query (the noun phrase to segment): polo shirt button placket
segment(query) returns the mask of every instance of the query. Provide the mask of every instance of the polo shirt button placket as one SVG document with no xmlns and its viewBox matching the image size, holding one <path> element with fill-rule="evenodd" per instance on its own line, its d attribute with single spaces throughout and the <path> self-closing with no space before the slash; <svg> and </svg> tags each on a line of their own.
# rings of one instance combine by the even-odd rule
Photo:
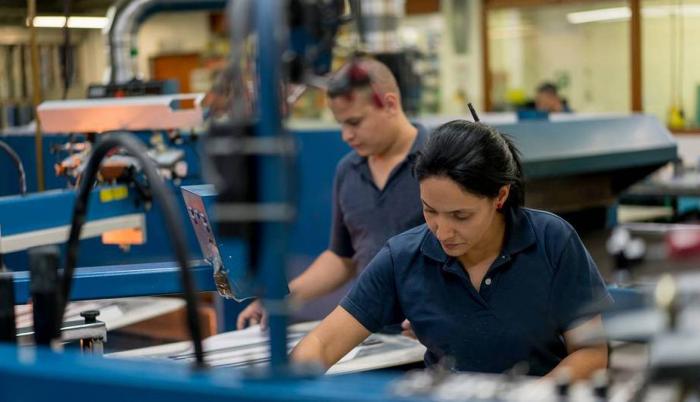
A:
<svg viewBox="0 0 700 402">
<path fill-rule="evenodd" d="M 486 278 L 484 282 L 484 284 L 488 286 L 489 285 L 491 285 L 492 281 L 492 279 L 490 278 Z"/>
</svg>

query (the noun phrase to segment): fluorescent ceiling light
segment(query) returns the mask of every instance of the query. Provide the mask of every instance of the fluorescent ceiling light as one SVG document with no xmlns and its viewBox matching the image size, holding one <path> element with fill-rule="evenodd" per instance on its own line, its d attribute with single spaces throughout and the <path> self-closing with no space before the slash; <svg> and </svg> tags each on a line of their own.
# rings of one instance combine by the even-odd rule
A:
<svg viewBox="0 0 700 402">
<path fill-rule="evenodd" d="M 588 11 L 575 12 L 567 14 L 567 20 L 573 24 L 578 24 L 594 22 L 611 21 L 624 20 L 630 18 L 631 12 L 628 7 L 618 7 L 616 8 L 600 9 Z"/>
<path fill-rule="evenodd" d="M 57 16 L 45 16 L 41 17 L 34 17 L 34 26 L 40 28 L 62 28 L 65 23 L 65 17 Z M 27 22 L 27 26 L 30 26 L 29 22 Z"/>
<path fill-rule="evenodd" d="M 627 7 L 619 7 L 617 8 L 611 8 L 569 13 L 567 15 L 567 20 L 573 24 L 579 24 L 595 22 L 606 22 L 628 20 L 631 16 L 631 10 Z M 700 5 L 690 5 L 686 4 L 680 6 L 668 5 L 645 7 L 642 8 L 642 15 L 646 18 L 653 18 L 668 17 L 674 15 L 681 15 L 685 17 L 695 17 L 700 16 Z"/>
<path fill-rule="evenodd" d="M 70 28 L 95 29 L 101 29 L 105 27 L 107 23 L 107 17 L 82 17 L 72 16 L 68 18 L 68 22 L 67 26 Z M 64 16 L 38 16 L 34 18 L 34 26 L 38 28 L 63 28 L 66 20 Z"/>
<path fill-rule="evenodd" d="M 107 23 L 107 17 L 68 17 L 68 27 L 71 28 L 97 29 L 101 29 L 105 27 Z"/>
</svg>

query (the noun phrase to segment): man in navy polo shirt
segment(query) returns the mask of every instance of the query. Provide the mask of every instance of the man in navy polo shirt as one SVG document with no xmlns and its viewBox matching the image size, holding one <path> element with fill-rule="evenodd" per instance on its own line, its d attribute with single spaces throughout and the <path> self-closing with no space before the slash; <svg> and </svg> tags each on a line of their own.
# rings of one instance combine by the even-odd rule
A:
<svg viewBox="0 0 700 402">
<path fill-rule="evenodd" d="M 595 264 L 573 228 L 562 219 L 551 213 L 523 208 L 524 194 L 519 153 L 510 140 L 485 125 L 457 120 L 437 128 L 418 156 L 415 167 L 426 224 L 393 237 L 370 263 L 355 286 L 334 311 L 295 348 L 292 355 L 295 361 L 316 361 L 329 368 L 371 333 L 408 318 L 419 341 L 427 347 L 425 362 L 430 366 L 450 356 L 456 370 L 501 373 L 522 362 L 527 362 L 530 375 L 555 375 L 565 371 L 570 379 L 584 378 L 607 366 L 607 345 L 578 345 L 577 340 L 589 330 L 598 333 L 602 328 L 601 311 L 611 300 Z"/>
<path fill-rule="evenodd" d="M 328 86 L 329 106 L 335 118 L 341 125 L 343 140 L 354 149 L 337 164 L 333 190 L 333 217 L 330 245 L 303 273 L 288 284 L 293 302 L 305 303 L 334 291 L 353 279 L 359 270 L 363 269 L 390 237 L 424 223 L 418 185 L 411 171 L 411 162 L 428 136 L 424 127 L 412 125 L 402 110 L 400 92 L 395 78 L 385 65 L 371 58 L 355 58 L 332 75 Z M 255 301 L 240 313 L 237 322 L 238 329 L 260 323 L 264 329 L 267 324 L 266 313 L 259 301 Z"/>
</svg>

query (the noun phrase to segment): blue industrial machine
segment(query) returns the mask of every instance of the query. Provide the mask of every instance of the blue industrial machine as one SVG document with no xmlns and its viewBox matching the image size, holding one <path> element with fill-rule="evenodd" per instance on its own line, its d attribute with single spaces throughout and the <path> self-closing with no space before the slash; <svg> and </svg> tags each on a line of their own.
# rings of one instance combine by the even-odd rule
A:
<svg viewBox="0 0 700 402">
<path fill-rule="evenodd" d="M 20 134 L 5 137 L 8 145 L 29 168 L 27 188 L 33 192 L 27 197 L 0 197 L 6 211 L 17 211 L 0 221 L 6 231 L 14 234 L 40 222 L 47 227 L 54 224 L 53 231 L 57 233 L 68 228 L 66 221 L 57 227 L 54 223 L 66 220 L 70 212 L 66 205 L 71 205 L 74 197 L 71 191 L 63 190 L 65 197 L 59 198 L 57 191 L 37 194 L 34 179 L 44 174 L 49 189 L 63 189 L 76 185 L 83 171 L 95 140 L 101 138 L 107 130 L 122 129 L 134 132 L 148 148 L 149 160 L 156 165 L 160 175 L 166 179 L 172 192 L 179 194 L 179 184 L 201 183 L 199 159 L 196 155 L 197 136 L 189 131 L 202 122 L 202 111 L 197 107 L 182 110 L 176 107 L 179 101 L 196 99 L 197 94 L 94 100 L 48 101 L 39 106 L 39 111 L 44 129 L 60 133 L 44 136 L 44 155 L 52 155 L 45 163 L 53 159 L 54 164 L 44 163 L 52 172 L 33 172 L 34 142 L 32 137 Z M 101 166 L 100 186 L 126 182 L 130 199 L 122 203 L 130 203 L 141 212 L 142 222 L 132 226 L 158 228 L 164 226 L 159 204 L 150 209 L 148 185 L 139 178 L 140 167 L 134 157 L 116 152 Z M 125 253 L 120 248 L 103 246 L 101 239 L 88 239 L 83 242 L 97 252 L 84 255 L 80 262 L 85 265 L 107 265 L 161 262 L 171 257 L 164 239 L 155 232 L 146 242 L 130 245 L 131 253 Z M 23 270 L 28 266 L 26 253 L 5 246 L 5 263 L 12 270 Z M 14 182 L 3 181 L 0 193 L 15 193 Z M 128 218 L 116 207 L 113 218 L 125 225 Z M 188 231 L 188 248 L 198 253 L 194 236 Z M 25 248 L 37 244 L 25 243 Z M 98 194 L 109 194 L 108 189 Z"/>
<path fill-rule="evenodd" d="M 502 132 L 512 135 L 523 154 L 526 182 L 526 206 L 553 211 L 567 219 L 580 231 L 612 227 L 617 223 L 613 212 L 619 195 L 633 184 L 663 166 L 677 158 L 676 144 L 668 130 L 655 117 L 639 115 L 632 116 L 548 122 L 544 121 L 523 122 L 518 124 L 499 124 L 493 125 Z"/>
<path fill-rule="evenodd" d="M 67 239 L 67 230 L 70 226 L 71 208 L 75 200 L 76 195 L 74 191 L 66 190 L 54 190 L 46 192 L 17 196 L 0 197 L 0 231 L 0 252 L 11 253 L 42 245 L 64 243 Z M 143 201 L 138 199 L 134 191 L 125 185 L 103 187 L 92 192 L 91 201 L 95 207 L 88 217 L 88 227 L 83 233 L 83 238 L 98 236 L 108 231 L 129 228 L 145 229 Z M 32 219 L 37 216 L 37 211 L 41 211 L 40 219 Z"/>
<path fill-rule="evenodd" d="M 149 183 L 140 179 L 140 163 L 132 157 L 115 152 L 100 171 L 102 183 L 92 192 L 88 202 L 92 206 L 81 234 L 82 245 L 93 252 L 84 254 L 81 263 L 86 267 L 77 270 L 77 290 L 73 295 L 74 299 L 104 298 L 126 296 L 177 293 L 182 289 L 177 285 L 178 269 L 173 263 L 158 229 L 164 225 L 160 205 L 152 203 Z M 28 301 L 28 260 L 26 250 L 32 247 L 49 244 L 61 244 L 66 241 L 71 222 L 71 209 L 76 200 L 76 192 L 66 189 L 58 189 L 39 193 L 33 192 L 26 195 L 0 197 L 0 247 L 5 265 L 15 272 L 19 287 L 16 295 L 19 302 Z M 142 132 L 139 136 L 141 142 L 150 144 L 147 163 L 154 165 L 166 179 L 171 192 L 180 192 L 175 183 L 197 182 L 199 173 L 198 161 L 193 158 L 193 142 L 184 141 L 189 147 L 163 143 L 165 134 L 158 132 Z M 57 115 L 67 118 L 68 124 L 107 124 L 116 117 L 118 125 L 125 121 L 140 128 L 149 124 L 132 118 L 124 111 L 126 107 L 138 108 L 136 115 L 143 114 L 144 106 L 170 111 L 171 96 L 165 99 L 121 101 L 122 110 L 110 105 L 92 105 L 86 102 L 56 103 Z M 91 145 L 85 141 L 85 135 L 48 136 L 46 155 L 50 149 L 61 149 L 60 156 L 65 162 L 61 166 L 69 166 L 70 172 L 63 171 L 62 180 L 78 179 L 82 173 Z M 8 145 L 19 150 L 18 159 L 31 159 L 32 138 L 20 135 L 8 138 Z M 166 119 L 164 128 L 171 127 L 179 120 L 182 125 L 191 124 L 182 114 L 173 112 L 174 119 Z M 188 249 L 197 250 L 194 235 L 188 236 Z M 123 235 L 114 231 L 130 229 L 132 237 L 125 242 Z M 201 111 L 188 111 L 189 115 L 201 121 Z M 96 113 L 84 113 L 86 107 L 97 107 Z M 203 290 L 214 290 L 205 282 L 200 280 Z M 64 187 L 66 183 L 52 182 L 51 187 Z M 189 175 L 182 166 L 194 167 Z M 205 271 L 211 276 L 211 268 L 204 266 Z M 92 115 L 93 120 L 79 116 Z M 114 287 L 117 280 L 122 286 Z M 126 183 L 116 186 L 109 183 Z M 83 278 L 89 278 L 84 286 Z M 149 237 L 149 227 L 153 231 Z"/>
</svg>

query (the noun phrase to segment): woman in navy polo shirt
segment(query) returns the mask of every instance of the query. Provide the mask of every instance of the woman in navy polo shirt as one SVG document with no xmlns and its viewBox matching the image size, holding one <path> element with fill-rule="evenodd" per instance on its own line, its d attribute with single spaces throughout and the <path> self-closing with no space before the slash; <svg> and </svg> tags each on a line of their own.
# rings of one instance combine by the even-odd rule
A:
<svg viewBox="0 0 700 402">
<path fill-rule="evenodd" d="M 369 264 L 356 285 L 333 312 L 294 349 L 293 358 L 297 361 L 317 361 L 329 368 L 370 334 L 386 326 L 408 319 L 418 340 L 427 347 L 425 362 L 430 366 L 450 355 L 457 370 L 500 373 L 523 361 L 529 364 L 529 374 L 542 376 L 564 370 L 573 378 L 584 378 L 607 365 L 607 345 L 577 346 L 573 341 L 582 331 L 598 329 L 602 326 L 600 312 L 611 300 L 595 264 L 574 229 L 562 219 L 550 213 L 522 207 L 524 195 L 519 153 L 510 140 L 490 127 L 457 119 L 443 125 L 434 132 L 416 159 L 414 170 L 419 183 L 426 223 L 392 238 Z"/>
</svg>

